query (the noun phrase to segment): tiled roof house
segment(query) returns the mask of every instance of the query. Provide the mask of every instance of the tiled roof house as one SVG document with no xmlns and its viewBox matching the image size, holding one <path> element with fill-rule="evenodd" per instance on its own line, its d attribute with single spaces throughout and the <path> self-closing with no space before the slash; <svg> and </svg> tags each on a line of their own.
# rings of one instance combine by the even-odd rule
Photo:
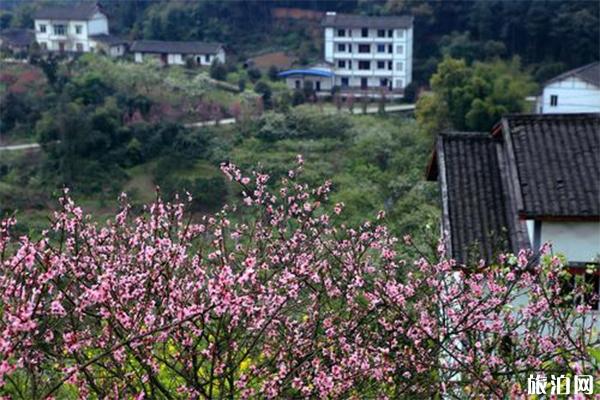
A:
<svg viewBox="0 0 600 400">
<path fill-rule="evenodd" d="M 515 251 L 526 247 L 536 249 L 545 242 L 551 242 L 555 251 L 565 254 L 572 265 L 594 262 L 600 253 L 600 114 L 547 114 L 543 115 L 510 115 L 505 117 L 488 133 L 466 133 L 448 132 L 439 135 L 427 173 L 428 180 L 439 180 L 442 200 L 442 227 L 445 232 L 450 254 L 461 264 L 473 263 L 481 258 L 491 263 L 501 251 Z"/>
</svg>

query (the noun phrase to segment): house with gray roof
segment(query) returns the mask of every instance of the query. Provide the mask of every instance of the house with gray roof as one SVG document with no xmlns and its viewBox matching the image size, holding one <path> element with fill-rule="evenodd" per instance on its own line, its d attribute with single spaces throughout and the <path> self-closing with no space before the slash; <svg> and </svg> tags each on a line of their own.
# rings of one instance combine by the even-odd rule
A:
<svg viewBox="0 0 600 400">
<path fill-rule="evenodd" d="M 427 172 L 427 179 L 439 182 L 441 196 L 442 226 L 449 254 L 462 265 L 475 265 L 481 260 L 493 264 L 500 252 L 516 252 L 523 248 L 539 249 L 546 242 L 552 243 L 554 253 L 564 254 L 572 268 L 579 268 L 591 263 L 597 263 L 600 252 L 600 113 L 582 114 L 543 114 L 509 115 L 501 119 L 490 132 L 447 132 L 439 135 Z"/>
<path fill-rule="evenodd" d="M 139 63 L 148 58 L 156 58 L 164 65 L 185 65 L 188 61 L 196 65 L 210 65 L 216 60 L 222 63 L 226 62 L 224 46 L 219 43 L 213 43 L 194 41 L 169 41 L 147 40 L 139 40 L 132 43 L 130 50 L 134 55 L 134 60 Z"/>
<path fill-rule="evenodd" d="M 541 93 L 537 100 L 536 108 L 538 113 L 548 114 L 553 113 L 577 113 L 600 112 L 600 62 L 596 62 L 565 72 L 545 82 Z"/>
<path fill-rule="evenodd" d="M 57 5 L 42 7 L 35 12 L 34 19 L 36 40 L 42 50 L 53 52 L 92 52 L 94 45 L 90 39 L 91 35 L 108 34 L 108 19 L 96 3 L 79 3 L 72 5 Z"/>
<path fill-rule="evenodd" d="M 0 31 L 0 48 L 3 49 L 8 50 L 14 53 L 26 53 L 31 45 L 34 41 L 35 37 L 33 31 L 28 29 L 22 29 L 11 28 Z"/>
</svg>

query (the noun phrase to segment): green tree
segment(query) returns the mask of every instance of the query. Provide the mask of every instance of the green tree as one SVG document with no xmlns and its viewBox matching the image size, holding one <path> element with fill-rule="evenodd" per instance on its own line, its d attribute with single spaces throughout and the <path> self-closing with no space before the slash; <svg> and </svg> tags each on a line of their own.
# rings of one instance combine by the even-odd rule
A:
<svg viewBox="0 0 600 400">
<path fill-rule="evenodd" d="M 210 70 L 210 75 L 213 79 L 222 81 L 226 79 L 227 74 L 227 70 L 224 64 L 217 59 L 214 59 L 214 60 L 211 65 Z"/>
<path fill-rule="evenodd" d="M 439 66 L 431 81 L 432 93 L 420 98 L 417 104 L 416 117 L 422 127 L 431 134 L 436 134 L 439 130 L 448 128 L 459 130 L 487 131 L 503 114 L 526 111 L 525 97 L 535 92 L 536 86 L 529 75 L 522 70 L 518 57 L 510 61 L 477 62 L 469 67 L 465 61 L 451 58 L 446 58 Z"/>
</svg>

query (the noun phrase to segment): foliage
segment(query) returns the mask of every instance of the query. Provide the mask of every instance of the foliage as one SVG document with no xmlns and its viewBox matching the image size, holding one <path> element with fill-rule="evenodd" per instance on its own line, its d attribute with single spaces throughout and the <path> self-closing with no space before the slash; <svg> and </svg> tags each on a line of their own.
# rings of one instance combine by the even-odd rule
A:
<svg viewBox="0 0 600 400">
<path fill-rule="evenodd" d="M 270 87 L 267 83 L 263 81 L 258 81 L 260 82 L 257 82 L 254 88 L 255 92 L 259 94 L 261 96 L 263 103 L 264 107 L 268 109 L 272 107 L 272 91 Z"/>
<path fill-rule="evenodd" d="M 449 128 L 457 130 L 486 131 L 504 114 L 525 111 L 525 97 L 534 91 L 535 85 L 532 81 L 530 76 L 521 70 L 519 60 L 515 59 L 509 62 L 497 60 L 489 63 L 477 62 L 470 66 L 464 61 L 447 57 L 438 67 L 437 72 L 432 76 L 431 83 L 432 93 L 423 96 L 418 100 L 416 113 L 417 119 L 427 130 L 431 134 L 437 133 L 441 129 Z"/>
<path fill-rule="evenodd" d="M 258 172 L 248 177 L 231 164 L 222 164 L 223 173 L 238 184 L 242 193 L 243 222 L 233 223 L 228 208 L 194 223 L 188 219 L 183 202 L 165 203 L 159 199 L 136 216 L 124 198 L 120 211 L 103 226 L 93 223 L 65 193 L 49 227 L 36 242 L 24 236 L 14 243 L 9 232 L 14 220 L 3 221 L 0 226 L 0 394 L 14 398 L 80 397 L 151 398 L 363 398 L 388 397 L 429 398 L 454 396 L 462 398 L 524 398 L 529 374 L 571 374 L 594 367 L 590 350 L 599 344 L 597 335 L 591 333 L 589 306 L 564 307 L 563 261 L 544 246 L 541 261 L 525 250 L 516 255 L 501 255 L 496 264 L 459 270 L 440 244 L 434 257 L 419 255 L 413 260 L 403 256 L 413 245 L 409 235 L 401 242 L 386 229 L 383 213 L 353 229 L 337 220 L 344 217 L 344 205 L 329 203 L 330 182 L 314 188 L 301 183 L 302 158 L 272 192 L 266 185 L 270 176 Z"/>
<path fill-rule="evenodd" d="M 217 59 L 215 59 L 212 63 L 210 67 L 210 77 L 217 80 L 225 80 L 227 74 L 227 70 L 225 66 Z"/>
</svg>

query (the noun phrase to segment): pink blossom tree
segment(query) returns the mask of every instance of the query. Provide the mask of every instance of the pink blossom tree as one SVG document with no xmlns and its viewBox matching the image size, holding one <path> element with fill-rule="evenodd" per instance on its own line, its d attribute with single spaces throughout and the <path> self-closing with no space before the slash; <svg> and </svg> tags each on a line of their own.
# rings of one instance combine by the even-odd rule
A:
<svg viewBox="0 0 600 400">
<path fill-rule="evenodd" d="M 51 398 L 74 392 L 78 398 L 352 398 L 418 398 L 442 395 L 466 398 L 524 398 L 529 373 L 575 373 L 595 366 L 588 350 L 599 343 L 591 330 L 586 306 L 568 307 L 561 289 L 562 262 L 545 247 L 540 259 L 527 252 L 500 256 L 496 264 L 463 269 L 445 257 L 441 244 L 434 260 L 424 254 L 412 261 L 402 258 L 406 246 L 418 252 L 409 236 L 400 241 L 385 228 L 383 213 L 356 228 L 337 223 L 344 215 L 343 204 L 328 204 L 329 182 L 313 189 L 299 182 L 302 159 L 274 191 L 266 174 L 255 172 L 248 177 L 231 164 L 221 166 L 225 175 L 240 185 L 241 202 L 201 221 L 191 221 L 183 202 L 165 203 L 159 199 L 135 216 L 123 196 L 120 212 L 104 224 L 94 222 L 65 194 L 49 228 L 38 240 L 11 237 L 12 218 L 0 225 L 0 395 L 16 398 Z"/>
</svg>

